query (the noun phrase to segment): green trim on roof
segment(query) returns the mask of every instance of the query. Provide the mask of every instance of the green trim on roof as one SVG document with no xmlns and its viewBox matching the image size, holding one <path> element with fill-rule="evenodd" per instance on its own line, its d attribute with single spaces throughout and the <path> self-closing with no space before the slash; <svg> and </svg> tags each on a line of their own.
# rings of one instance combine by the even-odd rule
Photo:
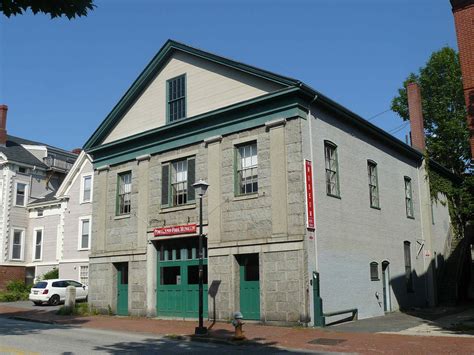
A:
<svg viewBox="0 0 474 355">
<path fill-rule="evenodd" d="M 206 138 L 217 135 L 226 135 L 236 132 L 262 126 L 268 121 L 279 118 L 291 119 L 295 117 L 306 118 L 306 109 L 299 98 L 286 92 L 285 95 L 271 97 L 266 100 L 257 100 L 252 105 L 248 104 L 243 106 L 225 110 L 217 110 L 211 114 L 200 115 L 133 136 L 94 148 L 90 151 L 94 156 L 94 168 L 105 164 L 112 165 L 135 159 L 138 156 L 145 154 L 154 154 L 201 142 Z"/>
<path fill-rule="evenodd" d="M 299 85 L 299 81 L 270 72 L 210 53 L 172 40 L 168 40 L 149 63 L 112 110 L 87 141 L 84 145 L 84 150 L 88 150 L 100 144 L 120 120 L 129 108 L 137 99 L 155 77 L 175 50 L 177 50 L 241 71 L 287 86 Z"/>
</svg>

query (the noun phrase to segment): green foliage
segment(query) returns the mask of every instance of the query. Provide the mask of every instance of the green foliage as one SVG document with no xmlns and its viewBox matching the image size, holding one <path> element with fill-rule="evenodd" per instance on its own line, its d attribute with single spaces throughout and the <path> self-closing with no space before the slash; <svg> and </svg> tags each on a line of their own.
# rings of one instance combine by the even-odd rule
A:
<svg viewBox="0 0 474 355">
<path fill-rule="evenodd" d="M 13 15 L 20 15 L 29 9 L 35 14 L 40 13 L 50 14 L 51 18 L 66 16 L 69 20 L 76 17 L 87 16 L 88 12 L 94 10 L 95 6 L 92 0 L 3 0 L 0 3 L 0 12 L 3 12 L 6 17 L 10 17 Z"/>
<path fill-rule="evenodd" d="M 16 280 L 8 282 L 6 287 L 6 291 L 0 293 L 0 302 L 12 302 L 24 300 L 28 300 L 28 296 L 30 292 L 30 287 L 25 285 L 24 281 Z"/>
<path fill-rule="evenodd" d="M 461 72 L 458 55 L 455 50 L 445 47 L 433 53 L 425 66 L 420 69 L 418 74 L 411 73 L 405 81 L 402 88 L 398 90 L 398 95 L 393 99 L 391 108 L 404 120 L 409 120 L 408 103 L 406 85 L 411 82 L 417 82 L 421 88 L 425 133 L 426 131 L 426 145 L 429 156 L 436 161 L 444 166 L 457 175 L 463 174 L 469 167 L 470 154 L 466 116 L 466 110 L 462 82 Z"/>
<path fill-rule="evenodd" d="M 53 268 L 53 269 L 47 272 L 40 277 L 41 280 L 58 279 L 59 277 L 59 272 L 58 268 Z"/>
<path fill-rule="evenodd" d="M 404 120 L 409 120 L 409 116 L 407 92 L 407 84 L 411 82 L 417 82 L 421 90 L 425 132 L 426 136 L 426 156 L 431 158 L 448 169 L 459 178 L 459 182 L 454 182 L 428 169 L 432 199 L 437 200 L 441 193 L 446 196 L 453 228 L 456 237 L 463 237 L 464 228 L 467 222 L 474 219 L 474 181 L 473 177 L 469 143 L 469 133 L 467 128 L 466 111 L 459 58 L 455 50 L 445 47 L 433 53 L 424 67 L 420 68 L 418 74 L 411 73 L 403 83 L 403 87 L 398 90 L 398 96 L 393 98 L 391 108 Z"/>
<path fill-rule="evenodd" d="M 12 280 L 7 283 L 6 290 L 12 292 L 25 293 L 29 294 L 31 287 L 32 286 L 27 286 L 24 281 L 18 280 Z"/>
<path fill-rule="evenodd" d="M 57 312 L 58 315 L 69 315 L 84 316 L 88 316 L 99 315 L 100 313 L 98 309 L 92 306 L 91 306 L 86 302 L 82 302 L 80 303 L 76 303 L 75 308 L 71 309 L 65 306 L 62 306 Z"/>
</svg>

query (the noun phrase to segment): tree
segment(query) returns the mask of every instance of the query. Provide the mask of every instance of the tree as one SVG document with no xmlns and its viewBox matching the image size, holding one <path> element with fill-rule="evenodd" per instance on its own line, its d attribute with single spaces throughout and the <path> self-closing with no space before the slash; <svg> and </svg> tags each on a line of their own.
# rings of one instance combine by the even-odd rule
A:
<svg viewBox="0 0 474 355">
<path fill-rule="evenodd" d="M 411 73 L 403 83 L 403 87 L 398 90 L 398 96 L 393 98 L 391 108 L 395 112 L 404 120 L 409 120 L 408 101 L 406 88 L 408 83 L 415 82 L 420 86 L 422 98 L 422 106 L 426 139 L 426 152 L 427 156 L 444 166 L 459 178 L 460 183 L 455 183 L 429 170 L 430 184 L 433 199 L 437 199 L 442 192 L 447 198 L 454 230 L 458 237 L 462 237 L 465 225 L 470 220 L 474 220 L 474 182 L 469 144 L 469 135 L 466 118 L 466 111 L 459 58 L 456 51 L 448 47 L 445 47 L 433 53 L 424 67 L 420 68 L 417 74 Z"/>
<path fill-rule="evenodd" d="M 69 20 L 76 17 L 87 16 L 88 12 L 93 10 L 96 6 L 93 2 L 95 0 L 2 0 L 0 3 L 0 12 L 3 12 L 5 16 L 10 17 L 13 15 L 20 15 L 29 9 L 35 14 L 39 12 L 49 14 L 52 18 L 66 16 Z"/>
</svg>

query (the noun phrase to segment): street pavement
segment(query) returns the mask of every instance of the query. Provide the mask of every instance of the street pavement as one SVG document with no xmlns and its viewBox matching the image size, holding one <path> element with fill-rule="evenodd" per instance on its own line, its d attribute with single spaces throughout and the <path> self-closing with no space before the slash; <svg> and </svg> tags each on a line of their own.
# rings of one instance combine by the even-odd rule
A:
<svg viewBox="0 0 474 355">
<path fill-rule="evenodd" d="M 297 354 L 302 352 L 295 351 L 291 352 L 273 347 L 243 347 L 223 344 L 194 342 L 182 340 L 174 340 L 155 335 L 94 329 L 16 320 L 6 318 L 0 321 L 0 354 L 92 354 L 128 354 L 183 353 L 191 353 L 220 354 L 224 352 L 230 354 L 242 354 L 246 352 L 257 352 L 261 353 L 282 354 L 292 353 Z M 318 354 L 325 354 L 323 351 Z"/>
<path fill-rule="evenodd" d="M 0 307 L 0 325 L 6 319 L 25 319 L 38 322 L 50 322 L 46 325 L 62 331 L 61 337 L 74 339 L 74 333 L 84 334 L 78 330 L 88 330 L 92 333 L 102 331 L 116 332 L 139 337 L 134 340 L 119 336 L 118 341 L 110 340 L 95 345 L 87 350 L 124 353 L 137 351 L 142 353 L 147 351 L 156 342 L 148 339 L 159 339 L 165 353 L 193 349 L 194 340 L 207 342 L 206 352 L 255 352 L 278 353 L 288 349 L 292 351 L 307 351 L 317 353 L 404 354 L 474 354 L 474 337 L 470 334 L 473 330 L 468 326 L 450 330 L 450 336 L 438 336 L 441 332 L 434 332 L 426 336 L 402 334 L 404 330 L 396 330 L 408 315 L 400 313 L 374 320 L 370 327 L 370 319 L 345 324 L 353 328 L 344 330 L 340 327 L 314 328 L 294 327 L 281 327 L 248 323 L 243 326 L 248 341 L 238 343 L 232 342 L 233 328 L 229 323 L 218 322 L 213 325 L 208 321 L 206 325 L 212 327 L 207 338 L 193 338 L 196 321 L 163 320 L 133 317 L 99 316 L 80 317 L 76 316 L 60 316 L 44 307 L 42 308 L 27 309 L 3 303 Z M 425 316 L 426 324 L 434 324 L 441 327 L 454 324 L 446 319 L 441 323 L 438 316 Z M 18 335 L 28 335 L 15 338 L 22 344 L 22 338 L 28 339 L 36 334 L 36 324 L 30 330 L 20 331 Z M 451 314 L 456 319 L 470 316 L 470 311 Z M 375 329 L 378 324 L 383 332 L 392 329 L 392 334 L 367 331 Z M 394 324 L 393 317 L 400 317 L 398 324 L 391 328 L 387 325 Z M 366 331 L 355 331 L 359 323 Z M 89 341 L 87 335 L 81 335 L 84 342 Z M 170 344 L 176 346 L 181 343 L 177 349 L 169 348 Z M 3 336 L 0 332 L 0 343 L 3 347 Z M 178 341 L 169 343 L 170 339 L 179 339 Z M 9 344 L 15 348 L 15 343 Z M 408 328 L 412 325 L 409 320 Z M 106 339 L 105 336 L 98 339 Z"/>
</svg>

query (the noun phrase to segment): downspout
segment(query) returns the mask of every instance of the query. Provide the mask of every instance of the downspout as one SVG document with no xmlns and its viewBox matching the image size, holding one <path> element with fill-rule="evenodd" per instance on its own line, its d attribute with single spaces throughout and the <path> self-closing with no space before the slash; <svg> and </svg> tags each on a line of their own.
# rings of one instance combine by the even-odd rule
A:
<svg viewBox="0 0 474 355">
<path fill-rule="evenodd" d="M 309 130 L 309 148 L 310 152 L 309 156 L 312 164 L 313 164 L 313 140 L 312 134 L 313 128 L 312 126 L 311 105 L 317 100 L 318 96 L 316 93 L 313 98 L 309 103 L 308 107 L 307 118 Z M 307 286 L 305 295 L 306 299 L 306 319 L 312 319 L 314 324 L 316 324 L 316 320 L 314 318 L 314 310 L 311 316 L 310 297 L 310 292 L 309 286 Z M 317 242 L 315 237 L 313 235 L 314 245 L 314 266 L 316 270 L 312 270 L 308 274 L 308 278 L 310 278 L 311 286 L 314 281 L 313 279 L 313 272 L 318 271 L 317 262 L 318 258 L 317 257 L 317 249 L 316 244 Z M 299 87 L 302 89 L 303 83 L 299 83 Z M 312 183 L 314 187 L 314 174 Z M 313 286 L 311 289 L 314 290 Z M 309 253 L 309 247 L 308 250 Z M 314 294 L 313 297 L 314 300 Z M 315 307 L 315 305 L 312 306 Z"/>
</svg>

